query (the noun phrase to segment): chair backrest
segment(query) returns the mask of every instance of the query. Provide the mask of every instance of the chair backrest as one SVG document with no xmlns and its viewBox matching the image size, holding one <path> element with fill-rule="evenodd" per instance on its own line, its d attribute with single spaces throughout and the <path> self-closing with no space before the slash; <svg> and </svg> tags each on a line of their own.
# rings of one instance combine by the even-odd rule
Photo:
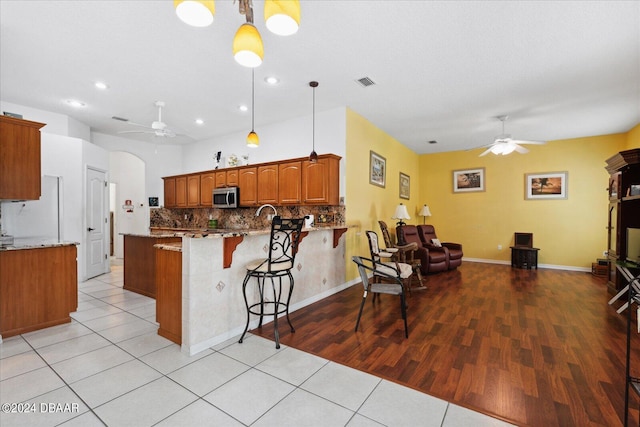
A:
<svg viewBox="0 0 640 427">
<path fill-rule="evenodd" d="M 387 248 L 391 248 L 394 246 L 391 239 L 388 227 L 387 226 L 386 222 L 380 220 L 378 222 L 380 226 L 383 239 Z"/>
<path fill-rule="evenodd" d="M 432 239 L 438 239 L 436 234 L 435 229 L 432 225 L 420 225 L 417 227 L 418 231 L 419 237 L 423 245 L 428 245 L 432 243 Z"/>
<path fill-rule="evenodd" d="M 396 227 L 396 234 L 403 233 L 404 239 L 406 243 L 416 243 L 420 247 L 424 246 L 421 241 L 416 227 L 415 225 L 404 225 Z"/>
<path fill-rule="evenodd" d="M 367 290 L 369 284 L 368 279 L 369 281 L 369 271 L 373 273 L 374 269 L 373 266 L 373 262 L 369 259 L 357 256 L 353 256 L 352 259 L 354 263 L 356 263 L 361 279 L 364 289 Z M 365 260 L 368 261 L 365 265 Z"/>
<path fill-rule="evenodd" d="M 302 228 L 307 217 L 284 219 L 279 216 L 275 216 L 272 221 L 269 247 L 268 264 L 268 271 L 277 270 L 277 268 L 272 268 L 273 265 L 277 265 L 287 263 L 291 266 L 293 265 L 298 248 L 299 241 Z"/>
<path fill-rule="evenodd" d="M 375 261 L 379 261 L 380 257 L 380 249 L 378 241 L 378 236 L 375 231 L 367 230 L 366 233 L 368 240 L 371 258 L 371 259 Z"/>
</svg>

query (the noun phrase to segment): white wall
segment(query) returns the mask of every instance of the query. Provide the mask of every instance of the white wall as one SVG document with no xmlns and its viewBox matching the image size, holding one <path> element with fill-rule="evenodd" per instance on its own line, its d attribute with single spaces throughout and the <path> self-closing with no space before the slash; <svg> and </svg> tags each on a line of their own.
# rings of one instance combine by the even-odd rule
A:
<svg viewBox="0 0 640 427">
<path fill-rule="evenodd" d="M 41 133 L 45 133 L 68 136 L 85 140 L 90 140 L 90 130 L 88 126 L 66 115 L 50 112 L 16 104 L 0 101 L 0 110 L 23 115 L 23 119 L 47 124 L 41 129 Z"/>
</svg>

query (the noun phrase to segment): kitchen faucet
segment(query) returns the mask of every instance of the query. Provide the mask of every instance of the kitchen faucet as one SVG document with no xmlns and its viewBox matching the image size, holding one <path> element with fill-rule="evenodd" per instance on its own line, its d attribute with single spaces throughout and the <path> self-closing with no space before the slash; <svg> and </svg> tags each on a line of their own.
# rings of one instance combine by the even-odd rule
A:
<svg viewBox="0 0 640 427">
<path fill-rule="evenodd" d="M 267 217 L 268 220 L 273 220 L 273 217 L 278 215 L 275 207 L 273 205 L 269 204 L 264 204 L 258 208 L 256 213 L 256 217 L 260 215 L 262 209 L 267 206 L 273 209 L 274 213 L 272 216 L 272 214 L 268 214 Z"/>
</svg>

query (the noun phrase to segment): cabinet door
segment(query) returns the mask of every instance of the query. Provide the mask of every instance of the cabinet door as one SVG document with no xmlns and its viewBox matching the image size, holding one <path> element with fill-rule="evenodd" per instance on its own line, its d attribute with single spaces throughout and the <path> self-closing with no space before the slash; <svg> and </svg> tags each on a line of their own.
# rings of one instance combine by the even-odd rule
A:
<svg viewBox="0 0 640 427">
<path fill-rule="evenodd" d="M 257 172 L 257 204 L 263 204 L 267 203 L 272 204 L 278 204 L 278 164 L 269 164 L 271 165 L 259 166 Z"/>
<path fill-rule="evenodd" d="M 250 168 L 244 168 L 240 170 L 238 175 L 239 181 L 239 201 L 240 206 L 257 206 L 257 167 L 252 167 Z"/>
<path fill-rule="evenodd" d="M 166 208 L 171 208 L 176 206 L 176 178 L 164 178 L 164 204 Z"/>
<path fill-rule="evenodd" d="M 200 205 L 206 207 L 212 207 L 212 192 L 215 185 L 215 174 L 212 172 L 208 173 L 204 173 L 200 175 Z"/>
<path fill-rule="evenodd" d="M 196 207 L 200 205 L 200 175 L 191 175 L 187 177 L 187 205 L 190 207 Z"/>
<path fill-rule="evenodd" d="M 235 185 L 235 187 L 239 186 L 239 173 L 238 169 L 231 169 L 226 171 L 226 180 L 227 186 L 234 187 Z"/>
<path fill-rule="evenodd" d="M 301 175 L 302 161 L 296 161 L 294 162 L 282 163 L 277 166 L 279 166 L 278 177 L 278 204 L 300 204 L 302 199 L 301 190 L 302 186 Z"/>
<path fill-rule="evenodd" d="M 176 178 L 176 207 L 187 207 L 187 176 L 181 176 Z"/>
<path fill-rule="evenodd" d="M 41 160 L 40 129 L 44 124 L 4 116 L 0 116 L 0 199 L 35 200 L 39 199 L 41 195 Z"/>
<path fill-rule="evenodd" d="M 331 157 L 326 158 L 319 158 L 317 162 L 313 163 L 307 160 L 303 161 L 302 168 L 302 204 L 314 204 L 339 205 L 339 159 Z"/>
<path fill-rule="evenodd" d="M 226 177 L 226 171 L 219 171 L 215 172 L 215 187 L 218 188 L 222 188 L 227 186 Z"/>
</svg>

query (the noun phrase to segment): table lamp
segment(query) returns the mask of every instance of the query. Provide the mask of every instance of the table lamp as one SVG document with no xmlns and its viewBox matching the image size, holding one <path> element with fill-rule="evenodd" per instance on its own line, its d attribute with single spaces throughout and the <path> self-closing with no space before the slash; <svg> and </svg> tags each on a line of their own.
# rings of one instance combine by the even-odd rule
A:
<svg viewBox="0 0 640 427">
<path fill-rule="evenodd" d="M 406 206 L 401 203 L 396 207 L 394 215 L 393 214 L 392 219 L 400 220 L 396 223 L 397 227 L 401 227 L 405 225 L 404 219 L 410 219 Z M 404 237 L 404 234 L 401 228 L 397 234 L 397 240 L 399 245 L 403 245 L 406 244 Z"/>
</svg>

